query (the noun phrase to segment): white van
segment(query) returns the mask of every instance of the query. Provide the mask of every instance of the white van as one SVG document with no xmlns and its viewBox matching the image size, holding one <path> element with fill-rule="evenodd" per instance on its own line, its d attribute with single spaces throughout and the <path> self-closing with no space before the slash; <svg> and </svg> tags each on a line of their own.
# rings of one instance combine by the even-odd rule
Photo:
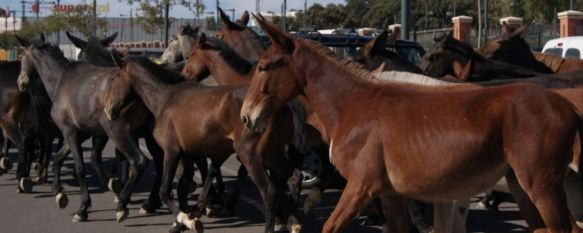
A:
<svg viewBox="0 0 583 233">
<path fill-rule="evenodd" d="M 566 37 L 554 39 L 547 41 L 543 48 L 542 52 L 546 54 L 558 56 L 565 58 L 578 59 L 582 59 L 583 51 L 583 36 L 575 36 L 573 37 Z"/>
</svg>

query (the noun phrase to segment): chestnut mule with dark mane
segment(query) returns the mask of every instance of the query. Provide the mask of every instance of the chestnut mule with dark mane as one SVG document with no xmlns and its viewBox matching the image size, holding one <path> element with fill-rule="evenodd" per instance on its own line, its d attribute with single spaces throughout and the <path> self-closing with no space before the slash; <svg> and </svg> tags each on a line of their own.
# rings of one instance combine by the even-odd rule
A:
<svg viewBox="0 0 583 233">
<path fill-rule="evenodd" d="M 259 62 L 241 110 L 241 118 L 248 129 L 261 130 L 274 112 L 295 96 L 305 95 L 324 124 L 331 137 L 330 156 L 339 171 L 348 181 L 335 209 L 324 225 L 323 232 L 340 232 L 374 197 L 381 197 L 386 213 L 387 229 L 397 232 L 406 232 L 404 195 L 426 201 L 444 201 L 467 198 L 491 186 L 512 169 L 517 178 L 509 180 L 510 186 L 524 189 L 545 224 L 530 226 L 533 230 L 543 230 L 551 232 L 581 232 L 568 212 L 562 185 L 564 175 L 570 162 L 579 161 L 579 155 L 573 156 L 572 149 L 576 134 L 583 123 L 571 104 L 561 97 L 540 87 L 522 84 L 467 90 L 422 86 L 385 81 L 369 81 L 370 74 L 333 56 L 326 47 L 304 39 L 293 39 L 290 35 L 281 32 L 262 17 L 255 18 L 273 42 Z"/>
</svg>

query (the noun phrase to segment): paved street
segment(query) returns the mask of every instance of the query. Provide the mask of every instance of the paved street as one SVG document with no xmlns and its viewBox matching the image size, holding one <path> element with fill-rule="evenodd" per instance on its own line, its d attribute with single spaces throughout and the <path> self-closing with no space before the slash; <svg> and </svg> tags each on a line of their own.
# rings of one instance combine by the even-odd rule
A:
<svg viewBox="0 0 583 233">
<path fill-rule="evenodd" d="M 106 192 L 98 186 L 99 182 L 91 166 L 87 166 L 93 208 L 89 211 L 89 222 L 79 223 L 72 223 L 71 219 L 79 205 L 79 188 L 71 176 L 73 164 L 72 160 L 68 160 L 65 165 L 62 179 L 69 198 L 69 205 L 64 209 L 57 209 L 49 184 L 34 187 L 34 192 L 30 194 L 16 194 L 16 188 L 17 182 L 15 178 L 14 169 L 7 174 L 0 176 L 0 233 L 22 233 L 26 232 L 47 233 L 93 232 L 97 233 L 124 232 L 148 233 L 153 232 L 167 232 L 173 219 L 168 210 L 164 208 L 153 215 L 140 215 L 138 211 L 142 202 L 147 196 L 147 191 L 153 178 L 153 164 L 150 163 L 147 172 L 143 175 L 133 196 L 130 206 L 130 217 L 122 223 L 115 223 L 115 206 L 112 192 Z M 251 181 L 247 178 L 247 183 L 234 217 L 226 218 L 202 218 L 206 233 L 226 233 L 236 229 L 237 233 L 258 232 L 263 232 L 263 220 L 261 200 Z M 521 220 L 516 205 L 508 203 L 501 205 L 501 212 L 497 214 L 483 210 L 477 210 L 472 203 L 468 226 L 469 232 L 494 232 L 525 231 L 525 223 Z M 334 190 L 326 193 L 324 197 L 325 201 L 316 211 L 317 219 L 304 219 L 304 232 L 320 232 L 324 221 L 333 209 L 340 191 Z M 223 168 L 228 193 L 234 181 L 238 162 L 232 157 Z M 361 226 L 362 217 L 350 224 L 346 232 L 381 232 L 381 226 Z M 110 143 L 104 153 L 107 168 L 111 166 L 113 152 Z M 85 143 L 85 148 L 89 147 L 91 143 Z M 86 151 L 86 161 L 90 160 Z M 201 184 L 199 176 L 197 182 Z M 53 179 L 50 175 L 49 181 Z"/>
</svg>

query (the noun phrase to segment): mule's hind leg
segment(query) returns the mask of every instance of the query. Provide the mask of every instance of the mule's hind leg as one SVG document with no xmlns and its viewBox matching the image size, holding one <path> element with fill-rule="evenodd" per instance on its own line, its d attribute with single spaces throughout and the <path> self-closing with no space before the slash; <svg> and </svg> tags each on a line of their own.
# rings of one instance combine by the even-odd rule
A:
<svg viewBox="0 0 583 233">
<path fill-rule="evenodd" d="M 401 196 L 395 195 L 381 195 L 379 198 L 383 208 L 385 223 L 383 226 L 383 232 L 387 233 L 390 232 L 408 232 L 408 218 L 407 211 L 408 211 L 406 198 Z"/>
<path fill-rule="evenodd" d="M 341 232 L 345 226 L 361 212 L 362 212 L 367 205 L 380 193 L 380 187 L 374 189 L 369 185 L 370 183 L 366 181 L 353 181 L 349 180 L 340 198 L 337 203 L 337 205 L 329 218 L 325 222 L 322 232 L 325 233 L 332 233 Z"/>
<path fill-rule="evenodd" d="M 528 195 L 528 196 L 540 214 L 546 228 L 539 226 L 530 226 L 535 232 L 539 231 L 548 232 L 583 232 L 577 226 L 570 214 L 566 202 L 565 193 L 562 186 L 562 177 L 565 172 L 559 172 L 564 169 L 558 169 L 554 175 L 548 175 L 549 171 L 540 170 L 534 171 L 528 174 L 520 168 L 515 168 L 516 180 L 513 180 L 511 176 L 508 184 L 517 182 Z M 551 167 L 551 162 L 545 163 Z M 519 191 L 516 196 L 521 196 Z M 535 211 L 530 214 L 534 215 Z M 527 202 L 523 200 L 519 202 Z"/>
</svg>

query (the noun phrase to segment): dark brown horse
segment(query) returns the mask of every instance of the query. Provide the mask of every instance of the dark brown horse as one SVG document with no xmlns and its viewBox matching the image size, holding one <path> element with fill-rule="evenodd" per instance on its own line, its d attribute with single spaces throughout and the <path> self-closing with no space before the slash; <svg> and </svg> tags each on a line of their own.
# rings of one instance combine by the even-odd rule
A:
<svg viewBox="0 0 583 233">
<path fill-rule="evenodd" d="M 128 110 L 128 116 L 110 121 L 103 111 L 105 96 L 111 85 L 111 76 L 117 72 L 116 68 L 99 67 L 83 63 L 72 63 L 65 58 L 58 47 L 45 43 L 42 33 L 40 39 L 31 43 L 21 38 L 17 37 L 22 45 L 26 47 L 22 59 L 22 65 L 19 80 L 19 87 L 25 88 L 34 69 L 37 71 L 52 102 L 51 116 L 63 134 L 65 141 L 75 158 L 75 167 L 82 191 L 81 205 L 72 221 L 85 221 L 88 216 L 87 211 L 91 203 L 85 179 L 85 169 L 82 158 L 81 142 L 92 135 L 101 136 L 107 136 L 125 156 L 129 164 L 129 173 L 128 180 L 118 196 L 119 201 L 116 214 L 117 220 L 122 222 L 128 215 L 127 205 L 131 193 L 139 175 L 146 164 L 146 158 L 133 140 L 131 135 L 132 129 L 142 124 L 136 119 L 147 114 L 141 114 L 138 108 Z M 54 190 L 58 199 L 63 196 L 63 190 Z M 125 119 L 135 119 L 131 124 Z M 138 114 L 136 118 L 132 118 L 132 114 Z"/>
<path fill-rule="evenodd" d="M 164 172 L 160 195 L 162 200 L 170 209 L 176 217 L 176 227 L 172 230 L 180 230 L 183 225 L 193 230 L 201 231 L 202 226 L 198 218 L 190 217 L 185 193 L 178 189 L 180 209 L 169 199 L 168 191 L 180 160 L 185 171 L 181 180 L 192 178 L 192 158 L 204 156 L 212 158 L 214 163 L 220 164 L 236 151 L 240 161 L 244 165 L 260 192 L 266 207 L 266 232 L 273 232 L 273 214 L 277 215 L 283 222 L 288 222 L 291 232 L 299 232 L 300 228 L 296 218 L 289 211 L 297 200 L 288 202 L 284 190 L 289 177 L 293 176 L 293 167 L 289 164 L 295 160 L 284 158 L 285 144 L 289 144 L 292 139 L 290 132 L 294 131 L 288 127 L 292 115 L 283 110 L 267 128 L 270 133 L 262 135 L 246 130 L 237 117 L 246 88 L 238 86 L 208 87 L 194 82 L 179 83 L 172 85 L 166 84 L 156 77 L 174 76 L 178 75 L 162 69 L 148 60 L 128 57 L 122 64 L 120 73 L 114 80 L 106 109 L 109 113 L 118 111 L 116 103 L 128 97 L 131 90 L 135 91 L 156 118 L 154 137 L 164 151 Z M 208 177 L 205 186 L 207 190 L 213 176 Z M 275 206 L 277 202 L 280 208 L 277 212 Z M 297 192 L 297 188 L 290 187 L 293 191 Z M 266 169 L 270 171 L 268 176 Z"/>
<path fill-rule="evenodd" d="M 476 49 L 476 52 L 488 59 L 494 60 L 528 68 L 537 72 L 545 74 L 554 73 L 550 68 L 536 59 L 531 48 L 521 35 L 526 30 L 527 26 L 522 26 L 518 28 L 512 28 L 504 23 L 502 27 L 502 31 L 501 35 L 488 41 L 485 45 L 480 48 Z"/>
<path fill-rule="evenodd" d="M 10 144 L 11 143 L 15 144 L 19 150 L 22 150 L 22 143 L 21 136 L 18 130 L 18 127 L 15 120 L 6 114 L 10 112 L 15 106 L 18 90 L 16 80 L 20 71 L 20 61 L 16 61 L 12 62 L 0 62 L 0 94 L 1 92 L 0 101 L 0 126 L 2 130 L 3 141 L 0 150 L 0 174 L 3 173 L 12 168 L 12 163 L 8 157 L 8 152 Z"/>
<path fill-rule="evenodd" d="M 273 112 L 297 95 L 305 95 L 314 106 L 332 137 L 331 158 L 348 183 L 334 211 L 324 226 L 323 232 L 339 232 L 373 198 L 380 196 L 387 211 L 392 214 L 386 218 L 390 229 L 406 233 L 406 225 L 402 224 L 404 208 L 403 195 L 429 201 L 443 201 L 466 198 L 487 188 L 512 169 L 517 178 L 508 180 L 512 186 L 524 190 L 544 220 L 538 225 L 530 224 L 530 228 L 555 232 L 581 232 L 569 214 L 562 188 L 563 177 L 570 162 L 577 161 L 576 166 L 581 166 L 579 155 L 573 156 L 572 149 L 576 134 L 583 126 L 579 115 L 568 101 L 553 93 L 539 87 L 521 84 L 471 90 L 460 90 L 394 83 L 381 83 L 364 80 L 372 78 L 365 72 L 343 62 L 331 55 L 327 48 L 303 39 L 295 39 L 279 30 L 262 18 L 257 18 L 259 24 L 272 40 L 272 44 L 259 62 L 241 111 L 241 119 L 248 128 L 258 131 L 263 130 Z M 456 122 L 450 119 L 465 119 Z"/>
<path fill-rule="evenodd" d="M 527 68 L 487 59 L 475 52 L 471 45 L 459 41 L 454 38 L 451 32 L 436 39 L 434 46 L 427 51 L 423 57 L 420 66 L 425 75 L 437 78 L 442 78 L 448 75 L 464 81 L 487 81 L 495 79 L 506 79 L 532 77 L 542 75 L 542 74 Z"/>
</svg>

